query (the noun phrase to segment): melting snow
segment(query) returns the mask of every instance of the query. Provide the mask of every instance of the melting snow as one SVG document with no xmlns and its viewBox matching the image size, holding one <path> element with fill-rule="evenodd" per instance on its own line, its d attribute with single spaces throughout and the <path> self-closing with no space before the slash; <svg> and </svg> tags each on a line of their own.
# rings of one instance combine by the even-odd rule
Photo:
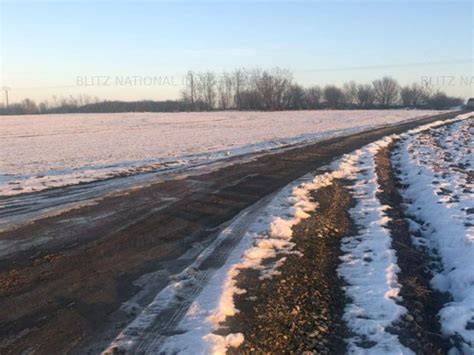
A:
<svg viewBox="0 0 474 355">
<path fill-rule="evenodd" d="M 348 340 L 348 353 L 367 354 L 379 354 L 384 353 L 411 354 L 412 352 L 401 344 L 397 336 L 386 330 L 406 313 L 405 307 L 398 304 L 400 287 L 397 277 L 399 270 L 395 253 L 391 246 L 392 240 L 386 224 L 389 220 L 385 213 L 388 206 L 382 205 L 376 195 L 379 190 L 375 168 L 374 156 L 380 148 L 386 146 L 392 141 L 392 137 L 388 137 L 363 148 L 355 152 L 352 156 L 354 171 L 348 178 L 355 181 L 351 192 L 357 202 L 356 206 L 350 210 L 351 217 L 359 227 L 358 235 L 342 238 L 341 248 L 344 253 L 338 272 L 348 284 L 345 288 L 346 293 L 351 300 L 345 309 L 344 318 L 349 328 L 355 335 Z M 373 345 L 368 349 L 362 346 L 362 342 L 368 342 Z"/>
<path fill-rule="evenodd" d="M 314 177 L 306 176 L 290 184 L 271 197 L 260 208 L 246 210 L 233 221 L 198 259 L 155 298 L 154 302 L 123 331 L 109 349 L 115 346 L 125 349 L 132 349 L 140 340 L 140 336 L 152 326 L 161 310 L 175 300 L 174 296 L 189 283 L 201 282 L 197 271 L 207 256 L 225 240 L 241 232 L 241 237 L 222 266 L 210 271 L 209 278 L 191 302 L 184 317 L 179 323 L 177 331 L 148 350 L 168 353 L 199 354 L 207 353 L 222 354 L 230 347 L 236 347 L 244 341 L 244 334 L 215 335 L 225 319 L 237 313 L 233 299 L 235 294 L 246 293 L 236 287 L 236 277 L 242 269 L 252 268 L 260 270 L 262 277 L 269 277 L 278 272 L 278 266 L 284 259 L 284 254 L 292 252 L 292 227 L 318 208 L 310 197 L 310 192 L 328 185 L 336 178 L 345 178 L 354 180 L 352 194 L 358 204 L 349 212 L 360 226 L 358 234 L 344 239 L 341 247 L 344 253 L 338 271 L 348 284 L 346 291 L 352 301 L 346 308 L 344 317 L 354 336 L 347 340 L 350 352 L 360 354 L 398 353 L 407 355 L 412 352 L 400 343 L 397 337 L 386 330 L 407 311 L 398 303 L 400 287 L 397 280 L 398 267 L 395 253 L 391 246 L 391 237 L 386 225 L 388 218 L 385 213 L 387 206 L 382 206 L 376 195 L 379 188 L 375 175 L 374 156 L 380 147 L 388 144 L 397 136 L 391 136 L 378 141 L 343 157 L 332 164 L 332 171 Z M 453 327 L 462 331 L 457 325 L 467 321 L 473 311 L 474 257 L 472 250 L 456 250 L 454 254 L 447 254 L 448 265 L 454 265 L 454 269 L 449 268 L 447 287 L 459 293 L 455 302 L 442 315 L 445 322 L 444 328 L 447 333 Z M 415 199 L 412 208 L 416 211 L 422 210 L 431 218 L 436 216 L 423 206 L 446 209 L 445 205 L 436 206 L 439 196 L 424 188 L 427 181 L 417 173 L 422 167 L 412 161 L 409 153 L 405 152 L 402 161 L 409 174 L 407 179 L 411 182 L 421 182 L 408 193 L 416 197 L 430 194 L 434 197 L 428 201 Z M 420 132 L 447 123 L 440 120 L 400 136 L 412 145 Z M 279 263 L 270 267 L 261 264 L 264 259 L 277 256 L 282 255 Z M 368 340 L 375 344 L 370 350 L 360 347 L 359 340 Z M 445 220 L 438 217 L 431 222 L 446 225 Z M 244 230 L 239 232 L 245 219 L 248 223 Z M 464 115 L 447 122 L 463 120 Z M 459 228 L 454 223 L 450 228 Z M 465 234 L 456 238 L 466 238 Z M 450 215 L 441 214 L 449 219 Z M 456 252 L 459 258 L 454 258 Z"/>
<path fill-rule="evenodd" d="M 459 339 L 461 349 L 466 353 L 474 353 L 474 191 L 473 174 L 474 160 L 472 138 L 474 131 L 472 118 L 457 123 L 414 136 L 408 136 L 400 145 L 400 150 L 395 160 L 400 166 L 402 180 L 407 187 L 403 192 L 408 211 L 418 222 L 411 221 L 412 230 L 421 233 L 421 237 L 414 237 L 415 242 L 430 249 L 441 257 L 442 270 L 433 277 L 432 284 L 441 291 L 450 293 L 454 301 L 445 304 L 440 313 L 443 334 Z M 468 113 L 461 118 L 470 117 Z"/>
</svg>

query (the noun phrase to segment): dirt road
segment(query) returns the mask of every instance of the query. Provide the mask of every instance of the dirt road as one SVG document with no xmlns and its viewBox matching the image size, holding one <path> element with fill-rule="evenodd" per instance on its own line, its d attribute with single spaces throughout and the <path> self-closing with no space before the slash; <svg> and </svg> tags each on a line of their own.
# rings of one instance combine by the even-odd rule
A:
<svg viewBox="0 0 474 355">
<path fill-rule="evenodd" d="M 71 352 L 88 348 L 92 353 L 101 350 L 159 290 L 169 282 L 170 275 L 178 273 L 195 260 L 196 256 L 211 242 L 224 225 L 243 210 L 292 181 L 331 162 L 334 158 L 389 134 L 398 133 L 435 120 L 451 118 L 458 114 L 453 112 L 426 118 L 417 121 L 379 129 L 261 156 L 200 174 L 161 182 L 122 194 L 109 196 L 97 202 L 0 233 L 0 250 L 3 256 L 0 262 L 0 353 L 17 353 L 23 351 L 34 351 L 45 354 Z M 128 313 L 118 310 L 119 306 L 134 295 L 140 296 L 135 309 Z M 144 290 L 132 283 L 142 276 L 155 271 L 153 279 Z M 216 265 L 224 261 L 216 259 Z"/>
</svg>

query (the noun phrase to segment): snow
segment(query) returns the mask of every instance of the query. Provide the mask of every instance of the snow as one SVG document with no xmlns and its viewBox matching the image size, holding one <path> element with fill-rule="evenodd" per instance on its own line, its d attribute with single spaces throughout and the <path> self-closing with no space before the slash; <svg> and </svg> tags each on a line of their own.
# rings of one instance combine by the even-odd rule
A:
<svg viewBox="0 0 474 355">
<path fill-rule="evenodd" d="M 278 274 L 278 268 L 285 260 L 285 254 L 298 252 L 291 250 L 294 245 L 291 241 L 292 227 L 304 219 L 310 217 L 308 213 L 314 211 L 318 206 L 309 198 L 312 191 L 329 185 L 334 178 L 345 176 L 351 167 L 343 161 L 341 168 L 331 173 L 326 173 L 312 177 L 307 175 L 286 186 L 268 200 L 257 211 L 251 208 L 243 212 L 221 233 L 213 244 L 187 269 L 175 277 L 175 281 L 158 294 L 153 303 L 144 310 L 116 339 L 109 348 L 133 349 L 142 334 L 150 328 L 161 310 L 173 301 L 176 291 L 191 279 L 197 279 L 196 271 L 210 253 L 237 231 L 245 218 L 252 216 L 252 221 L 222 267 L 214 271 L 207 283 L 199 294 L 193 301 L 179 327 L 179 334 L 171 336 L 164 341 L 153 345 L 147 351 L 162 351 L 166 353 L 195 354 L 223 354 L 228 347 L 236 347 L 245 339 L 243 334 L 234 334 L 218 335 L 214 333 L 227 318 L 234 315 L 238 312 L 234 304 L 234 295 L 246 292 L 236 287 L 236 278 L 241 271 L 250 268 L 260 270 L 262 279 Z M 274 264 L 263 266 L 263 260 L 280 256 Z"/>
<path fill-rule="evenodd" d="M 466 248 L 466 243 L 472 243 L 472 226 L 466 227 L 466 208 L 472 205 L 472 184 L 464 171 L 443 164 L 443 158 L 425 133 L 447 123 L 454 123 L 449 132 L 458 132 L 450 137 L 446 134 L 439 139 L 442 149 L 448 149 L 454 161 L 472 165 L 472 153 L 468 141 L 472 133 L 465 115 L 446 121 L 438 121 L 421 127 L 399 136 L 389 136 L 342 157 L 331 165 L 331 171 L 314 176 L 306 175 L 239 214 L 191 266 L 178 275 L 132 323 L 118 336 L 108 349 L 133 350 L 158 319 L 161 311 L 174 304 L 182 304 L 185 297 L 187 304 L 184 316 L 167 336 L 158 336 L 146 346 L 146 351 L 185 354 L 224 354 L 228 348 L 239 346 L 245 339 L 245 334 L 215 334 L 225 320 L 239 312 L 234 303 L 234 295 L 247 292 L 237 287 L 236 278 L 241 271 L 250 268 L 259 270 L 262 278 L 278 275 L 278 268 L 284 263 L 286 254 L 293 253 L 292 227 L 318 209 L 316 203 L 310 197 L 311 192 L 331 184 L 334 178 L 353 180 L 351 192 L 357 203 L 349 212 L 358 225 L 358 234 L 343 238 L 341 246 L 343 253 L 338 272 L 346 281 L 345 291 L 351 301 L 345 309 L 344 316 L 352 335 L 347 339 L 349 352 L 356 354 L 374 354 L 387 353 L 412 354 L 411 350 L 402 345 L 397 336 L 388 331 L 407 311 L 400 303 L 400 285 L 397 279 L 399 269 L 389 230 L 386 226 L 389 220 L 385 212 L 388 207 L 381 204 L 377 197 L 379 189 L 375 169 L 374 157 L 380 148 L 387 145 L 396 138 L 401 139 L 404 145 L 397 159 L 402 167 L 409 187 L 404 193 L 411 199 L 410 211 L 428 219 L 430 223 L 419 227 L 425 232 L 429 230 L 434 241 L 447 234 L 464 243 L 453 247 L 437 243 L 448 271 L 439 275 L 433 281 L 455 295 L 454 302 L 446 305 L 441 314 L 444 334 L 462 334 L 468 348 L 472 331 L 465 330 L 467 322 L 474 321 L 474 248 Z M 221 267 L 202 270 L 202 266 L 213 252 L 233 237 L 237 242 Z M 431 183 L 435 174 L 439 181 L 435 188 L 439 190 L 449 182 L 459 197 L 455 199 L 436 194 Z M 375 344 L 368 349 L 361 346 L 362 339 Z M 278 256 L 277 261 L 270 265 L 262 261 Z"/>
<path fill-rule="evenodd" d="M 160 350 L 166 353 L 197 354 L 211 353 L 223 355 L 228 347 L 237 346 L 244 340 L 244 334 L 234 334 L 218 335 L 214 333 L 227 318 L 237 313 L 233 300 L 234 294 L 242 294 L 246 292 L 236 287 L 236 278 L 241 270 L 249 268 L 259 269 L 264 278 L 277 274 L 284 257 L 279 260 L 276 264 L 265 269 L 261 262 L 265 259 L 292 252 L 292 227 L 308 216 L 308 212 L 317 210 L 317 206 L 309 197 L 312 191 L 330 185 L 335 178 L 353 179 L 355 183 L 353 193 L 359 204 L 350 212 L 363 226 L 361 233 L 356 236 L 345 238 L 343 249 L 345 253 L 339 271 L 349 285 L 345 291 L 353 301 L 347 308 L 344 316 L 350 328 L 356 335 L 348 340 L 351 353 L 359 353 L 365 351 L 356 345 L 361 338 L 377 342 L 375 346 L 366 352 L 375 354 L 383 352 L 392 352 L 407 354 L 412 353 L 400 344 L 397 337 L 387 332 L 386 328 L 397 320 L 405 313 L 405 309 L 397 304 L 399 289 L 396 275 L 398 271 L 395 253 L 390 247 L 391 241 L 389 233 L 384 226 L 387 221 L 384 211 L 386 207 L 380 205 L 376 196 L 377 188 L 373 158 L 380 146 L 388 144 L 393 138 L 389 137 L 355 152 L 344 156 L 332 164 L 332 171 L 311 178 L 307 175 L 304 182 L 298 181 L 289 185 L 279 192 L 258 216 L 257 220 L 252 224 L 239 245 L 234 251 L 224 267 L 218 270 L 199 296 L 195 300 L 179 328 L 185 332 L 168 338 Z M 372 260 L 366 261 L 369 256 Z"/>
<path fill-rule="evenodd" d="M 247 112 L 179 113 L 68 114 L 25 116 L 2 116 L 0 122 L 0 195 L 13 195 L 67 185 L 89 182 L 119 176 L 150 172 L 204 163 L 247 153 L 283 147 L 351 133 L 381 125 L 393 124 L 437 113 L 439 111 L 407 110 L 359 110 L 355 111 Z"/>
<path fill-rule="evenodd" d="M 376 195 L 380 188 L 378 184 L 375 169 L 374 156 L 380 148 L 387 145 L 395 139 L 404 139 L 413 144 L 419 143 L 425 132 L 448 123 L 454 123 L 454 127 L 467 124 L 464 120 L 470 115 L 461 115 L 446 121 L 438 121 L 419 127 L 401 135 L 394 135 L 386 137 L 346 156 L 346 160 L 351 162 L 351 168 L 346 168 L 347 178 L 353 180 L 352 195 L 356 200 L 356 206 L 350 210 L 351 217 L 360 226 L 358 235 L 346 237 L 342 241 L 341 248 L 344 254 L 341 258 L 342 262 L 338 271 L 348 285 L 345 290 L 351 301 L 345 309 L 344 318 L 354 336 L 348 339 L 348 352 L 355 354 L 377 354 L 384 353 L 413 354 L 411 350 L 402 345 L 396 335 L 390 333 L 386 330 L 395 324 L 406 313 L 406 309 L 400 305 L 400 286 L 397 280 L 398 267 L 395 252 L 392 248 L 390 232 L 386 225 L 389 219 L 384 212 L 390 207 L 382 205 Z M 411 166 L 403 165 L 415 185 L 405 192 L 408 199 L 430 185 L 426 180 L 420 178 L 418 164 L 425 159 L 435 162 L 440 158 L 430 152 L 424 152 L 422 148 L 417 146 L 410 149 L 414 157 L 423 157 Z M 466 163 L 472 159 L 467 150 L 470 144 L 466 144 L 471 134 L 464 129 L 460 135 L 448 140 L 452 144 L 463 146 L 459 151 L 458 161 Z M 474 256 L 472 248 L 467 254 L 457 259 L 464 263 L 466 259 L 471 259 L 471 265 L 465 264 L 471 277 L 465 281 L 473 282 Z M 427 212 L 432 204 L 427 201 L 419 201 L 414 210 Z M 440 227 L 449 225 L 449 219 L 442 215 L 434 216 Z M 370 340 L 374 345 L 369 349 L 359 346 L 362 340 Z M 466 173 L 458 173 L 465 179 L 456 186 L 467 188 Z M 472 194 L 466 198 L 459 200 L 473 202 Z M 452 320 L 459 319 L 460 314 L 450 314 Z M 469 297 L 474 298 L 474 293 L 470 291 Z M 457 250 L 458 255 L 463 251 Z M 460 208 L 465 210 L 466 206 Z"/>
<path fill-rule="evenodd" d="M 399 304 L 399 298 L 400 286 L 396 275 L 400 270 L 397 264 L 397 258 L 391 246 L 392 242 L 389 229 L 385 226 L 389 220 L 385 213 L 389 206 L 382 205 L 377 197 L 379 187 L 375 170 L 374 156 L 380 148 L 386 146 L 392 141 L 394 137 L 387 137 L 354 152 L 351 158 L 354 170 L 347 178 L 354 181 L 351 191 L 352 196 L 356 199 L 356 206 L 350 210 L 351 217 L 357 224 L 359 228 L 357 235 L 346 237 L 341 241 L 341 248 L 344 254 L 341 258 L 342 262 L 338 269 L 339 274 L 348 285 L 344 288 L 347 296 L 352 300 L 346 307 L 344 314 L 344 319 L 354 336 L 348 339 L 348 352 L 355 354 L 379 354 L 384 353 L 411 354 L 412 352 L 401 344 L 397 336 L 387 331 L 388 327 L 392 326 L 406 313 L 406 309 Z M 364 341 L 368 341 L 374 344 L 369 350 L 360 345 Z"/>
<path fill-rule="evenodd" d="M 443 334 L 459 341 L 459 350 L 465 353 L 474 353 L 474 268 L 474 192 L 473 174 L 474 160 L 472 138 L 474 131 L 473 125 L 474 119 L 468 119 L 471 113 L 460 117 L 465 119 L 449 126 L 433 129 L 415 136 L 405 136 L 395 160 L 401 169 L 401 179 L 407 187 L 402 193 L 407 202 L 407 210 L 414 219 L 410 222 L 414 233 L 413 238 L 417 245 L 426 247 L 441 258 L 441 269 L 432 279 L 433 286 L 444 292 L 449 292 L 453 301 L 445 304 L 440 313 Z"/>
<path fill-rule="evenodd" d="M 334 178 L 348 177 L 356 171 L 355 163 L 358 157 L 354 155 L 348 155 L 332 165 L 336 167 L 332 172 L 311 177 L 307 175 L 283 188 L 259 209 L 252 211 L 246 210 L 233 221 L 199 259 L 176 278 L 176 282 L 172 283 L 157 295 L 154 302 L 125 329 L 110 346 L 109 350 L 115 347 L 131 350 L 139 340 L 141 335 L 150 328 L 162 309 L 172 302 L 174 296 L 183 283 L 196 278 L 195 271 L 205 258 L 223 241 L 231 237 L 249 215 L 254 215 L 255 218 L 244 232 L 243 236 L 226 260 L 225 265 L 215 271 L 199 294 L 193 301 L 178 328 L 180 333 L 169 337 L 164 342 L 153 345 L 148 351 L 162 351 L 166 353 L 193 354 L 223 354 L 229 346 L 238 346 L 245 339 L 243 334 L 234 334 L 218 335 L 214 333 L 228 317 L 235 315 L 238 311 L 234 304 L 234 295 L 245 293 L 245 290 L 239 289 L 236 284 L 236 278 L 241 271 L 250 268 L 260 270 L 262 279 L 278 274 L 278 267 L 285 259 L 284 254 L 295 253 L 291 250 L 294 245 L 291 241 L 293 227 L 318 207 L 310 198 L 310 192 L 329 185 Z M 263 265 L 264 259 L 280 257 L 273 265 Z"/>
<path fill-rule="evenodd" d="M 235 294 L 245 293 L 245 290 L 238 289 L 236 285 L 236 277 L 242 269 L 253 268 L 260 270 L 265 277 L 269 277 L 273 273 L 277 271 L 274 265 L 266 268 L 261 264 L 264 259 L 276 256 L 277 253 L 291 253 L 292 226 L 309 216 L 308 212 L 314 211 L 316 204 L 310 200 L 309 192 L 330 182 L 331 176 L 324 174 L 313 179 L 306 176 L 288 185 L 266 201 L 257 211 L 251 208 L 243 212 L 222 232 L 208 249 L 191 266 L 175 277 L 176 281 L 172 283 L 159 293 L 151 305 L 146 308 L 117 338 L 110 346 L 109 350 L 115 347 L 122 349 L 133 349 L 142 334 L 148 330 L 157 319 L 159 312 L 171 302 L 179 289 L 185 284 L 197 278 L 196 271 L 206 258 L 223 242 L 229 239 L 234 233 L 238 233 L 240 226 L 246 224 L 245 219 L 251 217 L 251 223 L 244 231 L 241 239 L 232 251 L 222 267 L 216 270 L 212 270 L 212 274 L 202 290 L 193 301 L 184 318 L 179 325 L 180 333 L 165 339 L 164 344 L 160 343 L 153 344 L 147 350 L 151 352 L 160 350 L 166 353 L 199 354 L 223 354 L 228 347 L 240 345 L 244 338 L 243 334 L 229 334 L 222 336 L 213 333 L 227 317 L 234 315 L 238 311 L 235 307 L 233 299 Z"/>
</svg>

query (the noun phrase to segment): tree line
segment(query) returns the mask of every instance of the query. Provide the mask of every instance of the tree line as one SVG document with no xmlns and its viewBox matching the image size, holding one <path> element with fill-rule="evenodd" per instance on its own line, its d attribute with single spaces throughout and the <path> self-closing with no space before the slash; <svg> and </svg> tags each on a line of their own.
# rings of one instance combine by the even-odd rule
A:
<svg viewBox="0 0 474 355">
<path fill-rule="evenodd" d="M 393 78 L 388 76 L 375 80 L 369 84 L 359 84 L 354 81 L 349 81 L 341 87 L 333 85 L 304 87 L 294 81 L 289 70 L 276 68 L 271 70 L 251 69 L 253 70 L 238 69 L 231 73 L 225 72 L 219 75 L 209 71 L 205 72 L 188 72 L 186 80 L 186 86 L 181 95 L 181 100 L 192 110 L 197 111 L 220 110 L 261 110 L 265 111 L 319 109 L 348 109 L 395 108 L 400 107 L 442 109 L 462 105 L 463 99 L 448 96 L 443 91 L 435 90 L 430 86 L 414 83 L 410 85 L 402 86 Z"/>
<path fill-rule="evenodd" d="M 224 72 L 218 75 L 211 71 L 187 73 L 184 87 L 179 100 L 155 101 L 150 100 L 129 102 L 121 101 L 101 101 L 97 98 L 83 95 L 76 97 L 53 97 L 53 101 L 43 101 L 38 104 L 29 98 L 18 103 L 0 106 L 0 115 L 13 114 L 78 113 L 137 112 L 170 112 L 193 111 L 234 110 L 276 111 L 283 110 L 348 109 L 401 108 L 446 109 L 464 104 L 462 99 L 448 96 L 443 91 L 435 90 L 430 86 L 414 83 L 410 85 L 402 86 L 393 78 L 387 76 L 362 85 L 351 80 L 340 87 L 333 85 L 304 87 L 294 81 L 291 72 L 286 69 L 275 68 L 270 70 L 252 69 L 237 69 L 232 72 Z"/>
</svg>

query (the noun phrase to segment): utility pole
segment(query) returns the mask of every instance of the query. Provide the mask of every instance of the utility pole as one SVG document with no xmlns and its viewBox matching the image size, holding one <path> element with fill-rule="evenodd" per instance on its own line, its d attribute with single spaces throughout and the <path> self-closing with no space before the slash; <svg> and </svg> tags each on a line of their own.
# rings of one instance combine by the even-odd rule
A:
<svg viewBox="0 0 474 355">
<path fill-rule="evenodd" d="M 2 89 L 5 93 L 6 108 L 9 108 L 9 102 L 8 93 L 11 89 L 11 88 L 4 86 Z"/>
</svg>

